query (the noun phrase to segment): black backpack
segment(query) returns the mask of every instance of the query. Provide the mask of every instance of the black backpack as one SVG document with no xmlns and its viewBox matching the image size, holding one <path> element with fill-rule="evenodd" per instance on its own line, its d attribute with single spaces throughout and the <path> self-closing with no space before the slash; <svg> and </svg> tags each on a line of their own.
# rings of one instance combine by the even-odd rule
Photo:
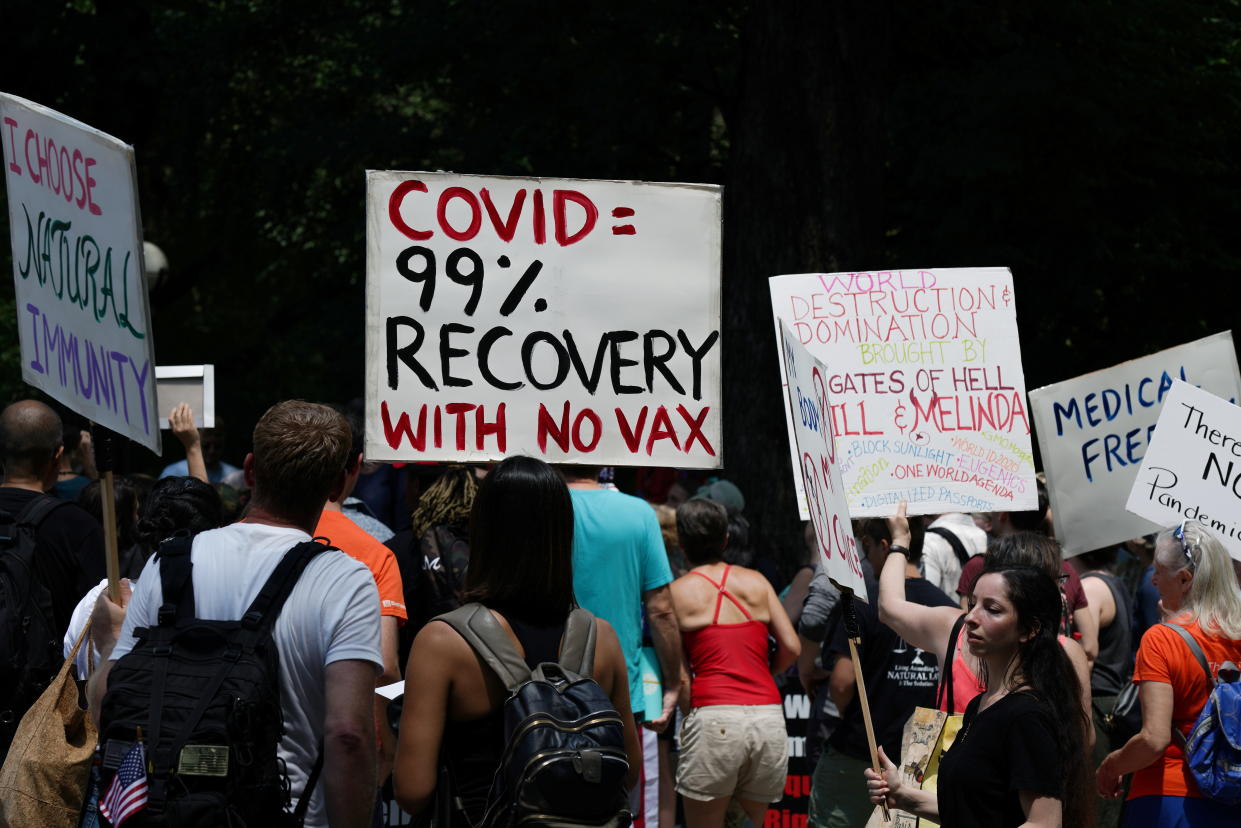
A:
<svg viewBox="0 0 1241 828">
<path fill-rule="evenodd" d="M 22 716 L 46 688 L 63 663 L 62 631 L 56 630 L 53 619 L 50 589 L 33 575 L 38 528 L 50 513 L 66 502 L 47 495 L 36 496 L 16 516 L 0 512 L 0 759 L 6 754 Z"/>
<path fill-rule="evenodd" d="M 596 619 L 586 610 L 575 609 L 568 618 L 557 663 L 543 663 L 531 671 L 491 612 L 480 604 L 471 603 L 438 618 L 452 626 L 499 677 L 511 695 L 503 705 L 505 729 L 504 749 L 488 796 L 485 813 L 475 828 L 513 828 L 519 825 L 595 826 L 619 828 L 630 825 L 626 781 L 629 765 L 625 750 L 623 721 L 603 689 L 592 679 L 596 634 Z"/>
<path fill-rule="evenodd" d="M 418 541 L 417 559 L 421 569 L 414 589 L 416 596 L 414 603 L 409 609 L 414 616 L 410 620 L 420 628 L 433 618 L 460 607 L 470 552 L 468 536 L 459 527 L 443 524 L 430 527 Z"/>
<path fill-rule="evenodd" d="M 190 537 L 184 530 L 161 545 L 158 554 L 163 597 L 156 626 L 135 629 L 136 646 L 113 665 L 101 709 L 101 738 L 105 741 L 102 784 L 105 788 L 141 728 L 148 761 L 148 805 L 128 820 L 137 828 L 148 826 L 244 826 L 264 828 L 301 825 L 322 763 L 322 750 L 295 812 L 285 812 L 290 800 L 290 780 L 276 749 L 284 729 L 279 687 L 279 658 L 271 631 L 282 606 L 309 562 L 328 547 L 312 540 L 288 550 L 241 619 L 227 622 L 195 618 Z"/>
<path fill-rule="evenodd" d="M 458 525 L 440 524 L 428 528 L 420 538 L 414 538 L 406 550 L 392 548 L 402 566 L 402 578 L 408 618 L 397 634 L 400 663 L 406 663 L 414 639 L 423 626 L 434 618 L 460 607 L 470 552 L 467 530 Z"/>
</svg>

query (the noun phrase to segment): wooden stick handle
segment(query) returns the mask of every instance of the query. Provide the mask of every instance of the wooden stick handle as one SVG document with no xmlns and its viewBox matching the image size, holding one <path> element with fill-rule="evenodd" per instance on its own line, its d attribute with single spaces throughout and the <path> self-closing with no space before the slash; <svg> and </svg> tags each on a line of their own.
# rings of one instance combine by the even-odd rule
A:
<svg viewBox="0 0 1241 828">
<path fill-rule="evenodd" d="M 884 772 L 878 757 L 878 749 L 874 730 L 860 661 L 855 640 L 849 637 L 850 654 L 854 670 L 859 701 L 861 706 L 872 765 L 875 771 L 882 776 Z M 881 807 L 885 823 L 892 821 L 886 805 L 882 803 Z"/>
<path fill-rule="evenodd" d="M 102 514 L 105 538 L 106 563 L 109 597 L 115 603 L 120 603 L 119 579 L 119 556 L 115 504 L 115 486 L 113 472 L 107 469 L 104 473 L 102 484 Z"/>
<path fill-rule="evenodd" d="M 860 705 L 862 710 L 864 723 L 873 769 L 882 776 L 884 772 L 878 757 L 878 750 L 861 663 L 858 652 L 857 646 L 861 639 L 858 621 L 853 603 L 854 597 L 851 591 L 844 591 L 841 596 L 843 614 Z M 890 824 L 891 818 L 886 804 L 880 804 L 884 821 Z"/>
</svg>

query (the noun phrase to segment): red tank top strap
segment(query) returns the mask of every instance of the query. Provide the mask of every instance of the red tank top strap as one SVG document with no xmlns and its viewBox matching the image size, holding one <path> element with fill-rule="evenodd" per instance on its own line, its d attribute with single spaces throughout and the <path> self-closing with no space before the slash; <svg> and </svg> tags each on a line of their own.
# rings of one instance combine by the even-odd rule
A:
<svg viewBox="0 0 1241 828">
<path fill-rule="evenodd" d="M 726 565 L 721 581 L 717 583 L 712 579 L 700 572 L 696 573 L 717 587 L 718 592 L 717 596 L 717 600 L 712 622 L 713 625 L 718 623 L 718 618 L 723 600 L 726 596 L 738 609 L 743 614 L 747 621 L 752 621 L 753 618 L 744 605 L 734 596 L 726 590 L 725 586 L 729 573 L 731 569 L 731 565 Z"/>
</svg>

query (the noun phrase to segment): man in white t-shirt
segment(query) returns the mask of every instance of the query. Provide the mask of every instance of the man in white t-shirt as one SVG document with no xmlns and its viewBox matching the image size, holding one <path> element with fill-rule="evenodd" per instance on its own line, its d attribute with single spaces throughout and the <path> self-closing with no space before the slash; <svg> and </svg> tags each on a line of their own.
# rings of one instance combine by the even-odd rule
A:
<svg viewBox="0 0 1241 828">
<path fill-rule="evenodd" d="M 366 566 L 335 549 L 317 554 L 301 576 L 272 629 L 280 659 L 280 690 L 285 729 L 278 751 L 287 764 L 295 804 L 300 797 L 322 741 L 324 758 L 322 775 L 312 794 L 306 826 L 368 826 L 374 813 L 376 758 L 372 699 L 376 676 L 381 669 L 378 592 Z M 286 552 L 309 538 L 327 499 L 341 491 L 351 440 L 348 424 L 330 407 L 291 400 L 272 407 L 257 424 L 253 437 L 254 452 L 246 457 L 243 469 L 254 496 L 246 517 L 237 524 L 196 535 L 191 552 L 196 617 L 213 620 L 239 619 Z M 106 663 L 90 680 L 90 708 L 97 718 L 111 666 L 135 646 L 134 628 L 154 625 L 163 600 L 158 559 L 151 559 L 123 609 L 101 594 L 93 616 L 93 634 Z"/>
</svg>

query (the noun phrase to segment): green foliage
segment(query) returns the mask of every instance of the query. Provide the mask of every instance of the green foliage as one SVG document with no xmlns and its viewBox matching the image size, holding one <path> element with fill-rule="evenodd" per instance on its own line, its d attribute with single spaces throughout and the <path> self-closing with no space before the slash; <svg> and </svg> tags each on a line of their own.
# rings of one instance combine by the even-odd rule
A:
<svg viewBox="0 0 1241 828">
<path fill-rule="evenodd" d="M 152 297 L 154 333 L 161 364 L 214 361 L 235 455 L 244 447 L 248 426 L 271 401 L 292 396 L 344 401 L 363 392 L 364 170 L 448 168 L 477 173 L 727 182 L 732 168 L 733 135 L 748 111 L 741 81 L 764 66 L 741 48 L 759 15 L 781 15 L 779 5 L 638 0 L 630 4 L 425 2 L 414 6 L 388 0 L 233 0 L 108 3 L 74 0 L 4 5 L 0 87 L 66 112 L 136 145 L 145 233 L 170 257 L 171 279 Z M 1230 326 L 1231 308 L 1213 298 L 1241 264 L 1238 140 L 1241 129 L 1241 34 L 1237 0 L 997 3 L 953 0 L 894 7 L 886 51 L 855 56 L 837 31 L 810 33 L 825 55 L 842 51 L 882 80 L 882 131 L 858 139 L 879 143 L 882 186 L 880 222 L 868 230 L 882 261 L 846 261 L 851 268 L 1008 264 L 1016 274 L 1027 378 L 1032 387 Z M 0 389 L 10 396 L 21 394 L 11 289 L 1 296 Z M 798 169 L 817 145 L 774 124 L 772 152 Z M 802 97 L 808 107 L 823 105 L 815 88 L 753 91 Z M 769 272 L 736 272 L 728 263 L 727 284 L 765 279 Z M 746 434 L 746 412 L 730 411 L 725 423 Z M 765 204 L 771 227 L 797 219 Z M 823 200 L 847 200 L 857 194 L 824 192 Z"/>
</svg>

